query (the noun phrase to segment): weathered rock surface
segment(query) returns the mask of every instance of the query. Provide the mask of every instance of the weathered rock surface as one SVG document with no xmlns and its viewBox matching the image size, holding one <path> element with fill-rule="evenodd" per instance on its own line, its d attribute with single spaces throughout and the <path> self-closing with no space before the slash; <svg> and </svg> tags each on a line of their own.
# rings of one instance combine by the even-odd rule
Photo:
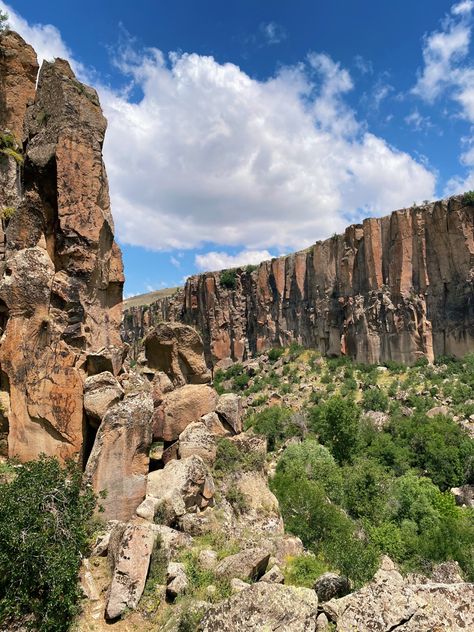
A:
<svg viewBox="0 0 474 632">
<path fill-rule="evenodd" d="M 228 579 L 237 578 L 244 580 L 257 580 L 265 573 L 270 557 L 269 551 L 264 548 L 258 547 L 244 550 L 240 552 L 222 559 L 216 567 L 215 572 L 217 576 Z"/>
<path fill-rule="evenodd" d="M 104 417 L 107 411 L 123 397 L 124 392 L 118 381 L 109 371 L 88 377 L 85 381 L 84 386 L 84 409 L 89 418 L 96 420 L 98 424 Z"/>
<path fill-rule="evenodd" d="M 474 507 L 474 485 L 467 485 L 467 484 L 460 487 L 451 489 L 451 493 L 455 496 L 456 504 L 460 506 Z"/>
<path fill-rule="evenodd" d="M 162 470 L 156 470 L 148 475 L 146 490 L 146 498 L 136 511 L 138 515 L 151 521 L 159 510 L 161 521 L 172 525 L 177 518 L 189 512 L 195 512 L 206 507 L 214 494 L 214 483 L 208 469 L 203 460 L 198 456 L 194 455 L 184 459 L 170 461 Z"/>
<path fill-rule="evenodd" d="M 5 224 L 5 252 L 0 281 L 0 326 L 3 331 L 0 358 L 2 369 L 1 388 L 10 394 L 8 441 L 9 455 L 25 460 L 36 458 L 41 452 L 63 458 L 78 457 L 87 438 L 88 426 L 83 423 L 83 384 L 89 370 L 88 357 L 119 350 L 122 345 L 119 334 L 123 278 L 120 250 L 114 242 L 106 173 L 102 160 L 102 147 L 106 126 L 95 91 L 77 81 L 68 63 L 59 59 L 42 65 L 35 94 L 36 62 L 32 49 L 15 34 L 9 33 L 1 37 L 2 56 L 0 98 L 7 108 L 2 109 L 2 125 L 8 125 L 25 140 L 24 163 L 18 188 L 22 191 L 13 214 Z"/>
<path fill-rule="evenodd" d="M 350 585 L 347 577 L 341 576 L 330 572 L 326 572 L 317 579 L 314 585 L 314 589 L 320 602 L 324 602 L 334 598 L 339 598 L 347 595 L 350 591 Z"/>
<path fill-rule="evenodd" d="M 309 589 L 259 582 L 241 590 L 228 599 L 209 609 L 205 615 L 201 624 L 203 632 L 262 632 L 266 630 L 279 630 L 287 632 L 314 632 L 316 623 L 317 609 L 318 604 L 316 594 Z"/>
<path fill-rule="evenodd" d="M 224 424 L 225 427 L 231 428 L 234 433 L 240 433 L 243 429 L 242 418 L 243 420 L 243 410 L 241 397 L 233 393 L 220 395 L 217 405 L 216 412 L 220 419 Z"/>
<path fill-rule="evenodd" d="M 400 632 L 432 632 L 436 630 L 448 630 L 452 632 L 459 632 L 474 628 L 474 611 L 472 607 L 474 596 L 474 584 L 462 583 L 411 583 L 402 577 L 389 558 L 384 558 L 380 569 L 371 583 L 356 592 L 341 598 L 329 601 L 322 606 L 329 620 L 336 623 L 338 632 L 384 632 L 395 629 Z"/>
<path fill-rule="evenodd" d="M 216 457 L 217 447 L 215 439 L 213 435 L 207 428 L 203 422 L 194 422 L 188 426 L 179 436 L 179 458 L 184 459 L 193 455 L 201 457 L 203 461 L 209 465 L 213 464 Z"/>
<path fill-rule="evenodd" d="M 272 346 L 287 345 L 294 341 L 331 355 L 346 354 L 360 362 L 381 363 L 390 360 L 413 364 L 419 357 L 431 358 L 443 355 L 461 356 L 474 350 L 474 208 L 463 204 L 461 195 L 420 207 L 399 210 L 386 217 L 366 220 L 361 224 L 349 226 L 343 234 L 317 243 L 304 251 L 263 262 L 252 272 L 240 268 L 236 270 L 236 288 L 229 289 L 220 284 L 220 272 L 213 272 L 191 277 L 187 281 L 182 295 L 164 305 L 146 306 L 143 310 L 152 322 L 155 314 L 162 312 L 165 319 L 181 321 L 195 326 L 202 335 L 208 364 L 228 358 L 238 361 Z M 126 316 L 125 339 L 132 339 L 145 319 L 138 306 Z"/>
<path fill-rule="evenodd" d="M 128 608 L 136 608 L 143 592 L 150 562 L 155 537 L 152 524 L 138 522 L 130 522 L 124 530 L 117 556 L 105 614 L 107 619 L 116 619 Z"/>
<path fill-rule="evenodd" d="M 157 325 L 146 337 L 144 343 L 146 360 L 149 367 L 166 373 L 175 386 L 182 386 L 186 384 L 203 384 L 211 381 L 211 376 L 204 359 L 204 351 L 201 338 L 193 327 L 177 323 L 164 322 Z"/>
<path fill-rule="evenodd" d="M 201 417 L 215 410 L 217 404 L 218 396 L 214 389 L 206 385 L 186 385 L 164 395 L 162 403 L 156 409 L 153 418 L 153 435 L 156 440 L 175 441 L 190 423 L 200 421 Z"/>
<path fill-rule="evenodd" d="M 106 490 L 106 497 L 99 502 L 104 508 L 103 518 L 110 519 L 127 520 L 132 517 L 136 509 L 145 497 L 149 460 L 149 450 L 152 438 L 151 421 L 153 410 L 153 403 L 151 394 L 140 392 L 134 395 L 129 395 L 108 410 L 100 426 L 85 470 L 84 479 L 91 484 L 96 493 Z"/>
</svg>

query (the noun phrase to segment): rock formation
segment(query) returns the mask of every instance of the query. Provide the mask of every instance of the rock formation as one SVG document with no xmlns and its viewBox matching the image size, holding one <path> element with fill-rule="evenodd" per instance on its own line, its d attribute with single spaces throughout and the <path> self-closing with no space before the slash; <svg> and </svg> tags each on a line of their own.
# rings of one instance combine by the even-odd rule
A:
<svg viewBox="0 0 474 632">
<path fill-rule="evenodd" d="M 273 346 L 285 346 L 294 341 L 330 355 L 346 354 L 359 362 L 378 363 L 390 360 L 411 364 L 421 357 L 431 359 L 444 355 L 462 356 L 474 349 L 474 207 L 463 205 L 462 196 L 422 206 L 396 211 L 389 216 L 348 227 L 343 235 L 336 235 L 301 252 L 263 262 L 254 270 L 240 268 L 234 271 L 235 288 L 224 287 L 219 271 L 191 277 L 186 281 L 182 301 L 177 294 L 174 299 L 141 308 L 136 307 L 125 312 L 124 333 L 126 341 L 145 334 L 146 323 L 160 314 L 167 318 L 194 325 L 202 334 L 209 365 L 228 359 L 239 361 Z"/>
<path fill-rule="evenodd" d="M 114 241 L 106 174 L 102 158 L 102 147 L 106 126 L 96 91 L 77 81 L 67 61 L 44 62 L 35 88 L 37 64 L 34 52 L 17 34 L 8 32 L 0 38 L 0 119 L 3 143 L 16 143 L 14 150 L 2 155 L 0 192 L 5 241 L 0 283 L 0 307 L 2 335 L 0 349 L 1 383 L 3 409 L 7 409 L 8 453 L 23 460 L 37 457 L 41 452 L 65 458 L 78 456 L 87 442 L 89 429 L 83 406 L 84 379 L 89 375 L 105 370 L 117 373 L 121 364 L 122 345 L 119 334 L 123 278 L 121 253 Z M 15 188 L 13 196 L 10 173 L 13 169 Z"/>
</svg>

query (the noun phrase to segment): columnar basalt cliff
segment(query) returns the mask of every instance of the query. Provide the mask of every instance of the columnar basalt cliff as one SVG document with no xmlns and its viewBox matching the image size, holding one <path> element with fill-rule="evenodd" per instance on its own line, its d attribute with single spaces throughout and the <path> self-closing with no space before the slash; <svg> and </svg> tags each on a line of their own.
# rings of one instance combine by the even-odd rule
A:
<svg viewBox="0 0 474 632">
<path fill-rule="evenodd" d="M 208 363 L 216 363 L 227 358 L 238 361 L 275 345 L 287 345 L 294 341 L 330 355 L 345 354 L 360 362 L 377 363 L 392 360 L 411 364 L 423 356 L 429 360 L 442 355 L 462 356 L 474 349 L 474 207 L 465 205 L 459 196 L 424 206 L 396 211 L 389 216 L 365 221 L 347 228 L 345 233 L 317 243 L 304 251 L 263 262 L 254 270 L 239 269 L 235 271 L 235 289 L 224 288 L 219 271 L 190 277 L 186 283 L 182 302 L 125 311 L 125 338 L 131 330 L 143 336 L 143 326 L 155 313 L 196 326 L 203 336 Z"/>
<path fill-rule="evenodd" d="M 35 52 L 14 32 L 0 37 L 0 118 L 3 140 L 17 143 L 16 156 L 3 154 L 1 172 L 8 186 L 0 189 L 5 241 L 0 284 L 0 303 L 2 335 L 0 353 L 3 429 L 8 432 L 8 453 L 23 460 L 34 458 L 41 453 L 57 455 L 64 459 L 81 453 L 87 434 L 87 422 L 83 406 L 83 386 L 86 376 L 106 370 L 117 373 L 121 365 L 122 345 L 119 334 L 123 279 L 121 253 L 114 241 L 106 174 L 102 158 L 102 147 L 106 126 L 96 92 L 77 81 L 67 61 L 44 62 L 35 88 L 37 66 Z"/>
</svg>

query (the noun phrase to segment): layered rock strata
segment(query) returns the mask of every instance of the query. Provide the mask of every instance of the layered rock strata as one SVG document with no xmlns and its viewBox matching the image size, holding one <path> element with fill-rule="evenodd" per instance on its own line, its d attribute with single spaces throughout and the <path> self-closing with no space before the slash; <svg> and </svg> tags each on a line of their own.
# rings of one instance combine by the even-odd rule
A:
<svg viewBox="0 0 474 632">
<path fill-rule="evenodd" d="M 0 282 L 0 310 L 2 335 L 0 349 L 0 388 L 7 396 L 8 451 L 10 456 L 28 460 L 44 453 L 62 458 L 78 457 L 87 441 L 88 426 L 83 406 L 84 381 L 88 375 L 106 370 L 116 373 L 121 365 L 122 344 L 119 333 L 123 279 L 121 253 L 114 239 L 106 173 L 102 158 L 102 147 L 106 126 L 96 91 L 77 81 L 67 61 L 43 62 L 35 93 L 36 59 L 30 46 L 13 32 L 0 37 L 0 102 L 2 133 L 13 132 L 18 143 L 17 156 L 6 155 L 10 169 L 14 163 L 17 185 L 16 198 L 6 198 L 5 189 L 0 189 L 0 206 L 15 204 L 4 217 L 5 249 Z"/>
<path fill-rule="evenodd" d="M 228 358 L 239 361 L 271 347 L 296 342 L 330 355 L 345 354 L 360 362 L 379 363 L 391 360 L 411 364 L 423 356 L 431 360 L 442 355 L 462 356 L 474 350 L 474 207 L 463 205 L 462 195 L 423 206 L 396 211 L 387 217 L 372 219 L 348 227 L 345 232 L 297 253 L 263 262 L 254 270 L 240 268 L 234 271 L 235 288 L 224 287 L 219 271 L 191 277 L 186 282 L 182 299 L 125 311 L 124 334 L 128 340 L 145 333 L 146 323 L 157 314 L 195 326 L 202 333 L 208 365 Z"/>
</svg>

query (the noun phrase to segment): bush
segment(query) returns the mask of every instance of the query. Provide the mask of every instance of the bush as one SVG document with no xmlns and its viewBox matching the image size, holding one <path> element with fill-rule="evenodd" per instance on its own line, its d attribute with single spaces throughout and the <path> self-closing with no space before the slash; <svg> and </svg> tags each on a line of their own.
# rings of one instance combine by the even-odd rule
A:
<svg viewBox="0 0 474 632">
<path fill-rule="evenodd" d="M 376 387 L 365 390 L 363 394 L 362 403 L 364 410 L 369 411 L 374 411 L 387 412 L 389 404 L 389 400 L 387 394 L 381 389 Z"/>
<path fill-rule="evenodd" d="M 214 465 L 214 472 L 219 476 L 246 471 L 250 471 L 261 470 L 264 465 L 264 457 L 263 453 L 255 451 L 242 452 L 235 443 L 226 438 L 222 438 L 218 441 L 217 448 L 216 459 Z"/>
<path fill-rule="evenodd" d="M 321 442 L 329 448 L 337 461 L 343 463 L 350 461 L 357 450 L 358 440 L 360 409 L 351 399 L 344 399 L 338 395 L 331 397 L 326 403 L 309 409 L 310 428 L 318 434 Z"/>
<path fill-rule="evenodd" d="M 285 577 L 285 584 L 310 588 L 313 588 L 315 581 L 324 573 L 330 570 L 325 560 L 313 555 L 306 554 L 293 557 L 289 559 L 284 571 Z"/>
<path fill-rule="evenodd" d="M 291 410 L 278 406 L 272 406 L 252 415 L 246 420 L 246 429 L 253 428 L 254 432 L 267 437 L 267 446 L 269 451 L 273 451 L 287 438 L 298 436 L 303 436 L 305 433 L 305 427 L 300 422 L 298 417 L 293 415 Z"/>
<path fill-rule="evenodd" d="M 463 204 L 467 206 L 474 206 L 474 191 L 470 190 L 463 195 Z"/>
<path fill-rule="evenodd" d="M 228 289 L 235 289 L 237 281 L 237 274 L 236 270 L 223 270 L 220 275 L 220 284 L 224 287 Z"/>
<path fill-rule="evenodd" d="M 77 580 L 81 556 L 85 552 L 90 534 L 90 520 L 95 504 L 95 498 L 91 491 L 81 492 L 81 473 L 77 466 L 71 462 L 63 466 L 55 459 L 42 456 L 39 460 L 27 463 L 18 469 L 18 474 L 11 482 L 0 484 L 0 621 L 3 629 L 9 629 L 13 621 L 33 620 L 35 627 L 42 632 L 59 632 L 67 630 L 73 617 L 77 612 L 77 602 L 81 595 Z"/>
<path fill-rule="evenodd" d="M 277 347 L 270 349 L 268 352 L 268 357 L 270 361 L 270 362 L 274 362 L 278 360 L 285 352 L 285 349 L 281 347 Z"/>
</svg>

